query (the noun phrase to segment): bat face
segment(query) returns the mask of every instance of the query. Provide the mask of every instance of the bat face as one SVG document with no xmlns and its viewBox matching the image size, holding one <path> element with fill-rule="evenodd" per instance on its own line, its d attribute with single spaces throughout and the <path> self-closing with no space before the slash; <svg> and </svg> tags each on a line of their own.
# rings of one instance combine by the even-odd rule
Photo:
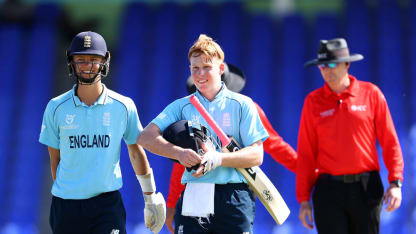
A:
<svg viewBox="0 0 416 234">
<path fill-rule="evenodd" d="M 249 168 L 236 168 L 244 177 L 251 188 L 268 211 L 276 222 L 280 225 L 283 224 L 290 214 L 290 210 L 280 194 L 276 188 L 270 180 L 259 167 L 253 167 Z M 228 148 L 235 149 L 240 149 L 237 142 L 232 138 L 231 141 L 227 146 L 223 148 L 223 151 L 229 152 Z"/>
<path fill-rule="evenodd" d="M 239 168 L 237 169 L 245 178 L 252 189 L 256 194 L 259 199 L 269 212 L 273 218 L 279 225 L 283 224 L 289 215 L 290 211 L 280 194 L 273 184 L 269 179 L 263 172 L 259 167 L 254 167 L 250 168 Z"/>
</svg>

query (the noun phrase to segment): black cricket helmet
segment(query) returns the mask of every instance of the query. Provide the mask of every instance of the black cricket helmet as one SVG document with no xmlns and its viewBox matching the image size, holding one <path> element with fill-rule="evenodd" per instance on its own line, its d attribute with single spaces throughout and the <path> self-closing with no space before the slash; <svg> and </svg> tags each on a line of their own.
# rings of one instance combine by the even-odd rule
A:
<svg viewBox="0 0 416 234">
<path fill-rule="evenodd" d="M 107 76 L 109 72 L 110 54 L 107 48 L 106 42 L 103 37 L 99 34 L 95 32 L 88 31 L 86 32 L 82 32 L 76 35 L 73 39 L 69 48 L 66 52 L 67 65 L 68 67 L 70 77 L 75 76 L 78 81 L 84 84 L 92 84 L 98 81 L 103 77 Z M 99 69 L 97 73 L 92 72 L 93 66 L 91 66 L 91 70 L 88 74 L 94 75 L 88 79 L 82 77 L 81 73 L 77 73 L 75 67 L 81 65 L 73 61 L 73 55 L 95 55 L 103 57 L 106 61 L 103 63 L 97 63 L 100 65 Z M 96 79 L 99 75 L 100 79 Z"/>
<path fill-rule="evenodd" d="M 185 148 L 192 149 L 200 155 L 206 154 L 202 147 L 202 143 L 205 143 L 206 146 L 216 149 L 220 148 L 220 147 L 208 128 L 207 128 L 201 124 L 186 120 L 180 120 L 170 125 L 170 126 L 165 129 L 163 133 L 163 137 L 168 141 L 173 144 Z M 189 168 L 187 167 L 187 171 L 196 170 L 199 166 L 199 164 Z M 176 159 L 174 161 L 179 163 Z"/>
</svg>

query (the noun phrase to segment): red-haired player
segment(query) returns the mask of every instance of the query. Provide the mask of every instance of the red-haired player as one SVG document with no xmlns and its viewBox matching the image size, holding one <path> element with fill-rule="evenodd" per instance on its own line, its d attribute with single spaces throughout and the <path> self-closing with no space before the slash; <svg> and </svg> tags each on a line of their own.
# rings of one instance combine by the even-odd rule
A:
<svg viewBox="0 0 416 234">
<path fill-rule="evenodd" d="M 266 129 L 270 137 L 263 143 L 264 150 L 277 162 L 281 164 L 294 173 L 296 170 L 296 165 L 297 155 L 295 150 L 286 142 L 282 138 L 273 128 L 262 108 L 256 103 L 255 103 L 262 123 Z M 174 233 L 173 221 L 176 208 L 176 204 L 181 195 L 182 191 L 185 189 L 185 185 L 181 183 L 181 178 L 185 168 L 184 166 L 178 163 L 174 163 L 173 166 L 170 181 L 169 192 L 167 200 L 167 211 L 166 224 L 170 232 Z M 235 92 L 240 92 L 243 88 L 245 84 L 245 77 L 240 69 L 228 63 L 225 63 L 225 70 L 221 78 L 229 89 Z M 187 80 L 187 88 L 189 94 L 195 92 L 195 87 L 191 78 Z"/>
</svg>

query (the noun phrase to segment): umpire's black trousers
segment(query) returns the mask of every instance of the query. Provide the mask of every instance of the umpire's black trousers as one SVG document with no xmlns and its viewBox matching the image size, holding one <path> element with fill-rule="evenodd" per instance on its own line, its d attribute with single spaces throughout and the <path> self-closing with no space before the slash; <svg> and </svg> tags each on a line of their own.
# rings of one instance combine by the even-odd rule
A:
<svg viewBox="0 0 416 234">
<path fill-rule="evenodd" d="M 379 234 L 380 215 L 382 206 L 383 188 L 378 173 L 371 173 L 371 178 L 366 177 L 363 181 L 349 182 L 337 181 L 328 177 L 322 177 L 318 178 L 312 197 L 315 223 L 319 234 Z"/>
</svg>

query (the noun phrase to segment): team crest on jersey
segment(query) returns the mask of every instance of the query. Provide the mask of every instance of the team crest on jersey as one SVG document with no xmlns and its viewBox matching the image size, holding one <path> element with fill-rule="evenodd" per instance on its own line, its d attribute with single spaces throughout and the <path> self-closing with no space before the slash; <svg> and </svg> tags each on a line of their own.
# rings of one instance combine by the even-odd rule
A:
<svg viewBox="0 0 416 234">
<path fill-rule="evenodd" d="M 225 127 L 230 127 L 231 125 L 231 120 L 230 113 L 224 113 L 223 117 L 222 126 Z"/>
<path fill-rule="evenodd" d="M 103 125 L 106 126 L 110 126 L 110 113 L 108 112 L 104 112 L 103 117 Z"/>
<path fill-rule="evenodd" d="M 111 233 L 109 234 L 119 234 L 119 229 L 112 229 Z"/>
<path fill-rule="evenodd" d="M 76 115 L 74 114 L 75 115 L 71 115 L 67 114 L 66 117 L 65 122 L 69 125 L 71 125 L 73 122 Z"/>
</svg>

